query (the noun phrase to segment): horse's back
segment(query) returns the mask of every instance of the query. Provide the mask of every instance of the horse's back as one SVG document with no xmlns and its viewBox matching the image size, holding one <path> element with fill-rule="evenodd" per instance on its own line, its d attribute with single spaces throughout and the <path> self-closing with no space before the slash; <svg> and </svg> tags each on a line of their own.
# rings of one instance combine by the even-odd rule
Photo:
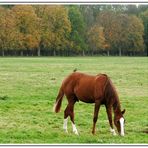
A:
<svg viewBox="0 0 148 148">
<path fill-rule="evenodd" d="M 77 98 L 77 99 L 82 101 L 85 102 L 91 103 L 95 102 L 95 98 L 100 97 L 98 96 L 103 94 L 102 93 L 103 89 L 102 88 L 104 84 L 105 78 L 107 76 L 105 76 L 101 74 L 95 76 L 82 73 L 78 72 L 74 72 L 67 77 L 65 79 L 63 82 L 64 90 L 66 95 L 72 95 L 74 94 Z M 98 91 L 96 90 L 101 89 Z M 96 88 L 97 87 L 99 88 Z"/>
</svg>

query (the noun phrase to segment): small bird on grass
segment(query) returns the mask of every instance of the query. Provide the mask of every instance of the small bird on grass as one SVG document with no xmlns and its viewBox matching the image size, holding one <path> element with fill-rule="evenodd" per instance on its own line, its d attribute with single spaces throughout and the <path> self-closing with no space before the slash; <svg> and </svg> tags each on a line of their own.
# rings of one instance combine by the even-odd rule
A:
<svg viewBox="0 0 148 148">
<path fill-rule="evenodd" d="M 77 71 L 77 68 L 76 68 L 72 71 L 75 72 Z"/>
</svg>

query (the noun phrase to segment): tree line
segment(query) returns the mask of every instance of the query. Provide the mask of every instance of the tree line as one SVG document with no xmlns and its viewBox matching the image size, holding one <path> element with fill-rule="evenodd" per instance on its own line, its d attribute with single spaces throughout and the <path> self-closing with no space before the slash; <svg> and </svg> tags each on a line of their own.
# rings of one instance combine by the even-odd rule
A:
<svg viewBox="0 0 148 148">
<path fill-rule="evenodd" d="M 88 55 L 123 55 L 130 55 L 128 56 L 137 55 L 148 55 L 148 5 L 139 5 L 138 7 L 135 5 L 4 5 L 0 7 L 0 55 L 3 56 L 50 56 L 68 56 L 79 55 L 83 56 Z"/>
</svg>

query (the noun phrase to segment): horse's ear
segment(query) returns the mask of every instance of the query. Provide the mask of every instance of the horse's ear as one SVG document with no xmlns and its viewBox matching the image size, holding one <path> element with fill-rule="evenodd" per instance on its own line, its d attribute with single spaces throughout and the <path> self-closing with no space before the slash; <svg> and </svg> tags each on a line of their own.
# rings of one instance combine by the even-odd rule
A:
<svg viewBox="0 0 148 148">
<path fill-rule="evenodd" d="M 126 110 L 125 109 L 120 113 L 124 114 Z"/>
</svg>

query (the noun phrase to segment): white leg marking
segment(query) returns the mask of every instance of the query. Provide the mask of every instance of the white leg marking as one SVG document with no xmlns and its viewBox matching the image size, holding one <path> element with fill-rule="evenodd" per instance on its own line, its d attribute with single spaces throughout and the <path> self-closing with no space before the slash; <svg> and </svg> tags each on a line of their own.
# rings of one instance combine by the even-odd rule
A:
<svg viewBox="0 0 148 148">
<path fill-rule="evenodd" d="M 121 131 L 120 135 L 123 136 L 124 136 L 124 118 L 122 116 L 119 121 L 120 121 L 120 127 Z"/>
<path fill-rule="evenodd" d="M 110 131 L 114 136 L 117 135 L 114 129 L 110 128 Z"/>
<path fill-rule="evenodd" d="M 55 112 L 55 108 L 57 103 L 55 103 L 53 107 L 53 112 Z"/>
<path fill-rule="evenodd" d="M 73 132 L 77 135 L 79 135 L 76 127 L 75 124 L 72 123 Z"/>
<path fill-rule="evenodd" d="M 64 118 L 63 130 L 64 129 L 67 134 L 68 132 L 67 128 L 68 116 L 65 120 Z"/>
</svg>

